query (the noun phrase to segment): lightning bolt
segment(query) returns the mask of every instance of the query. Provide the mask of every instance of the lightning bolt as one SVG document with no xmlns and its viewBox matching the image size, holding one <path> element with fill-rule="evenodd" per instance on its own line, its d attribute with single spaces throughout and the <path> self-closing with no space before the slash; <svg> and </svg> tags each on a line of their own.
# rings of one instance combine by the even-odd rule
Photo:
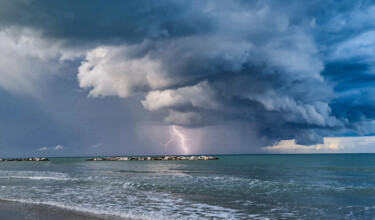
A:
<svg viewBox="0 0 375 220">
<path fill-rule="evenodd" d="M 186 156 L 188 152 L 188 149 L 185 144 L 186 139 L 181 132 L 178 131 L 175 125 L 173 125 L 172 128 L 172 138 L 165 144 L 164 145 L 166 148 L 177 136 L 180 140 L 180 145 L 183 150 L 184 150 Z"/>
</svg>

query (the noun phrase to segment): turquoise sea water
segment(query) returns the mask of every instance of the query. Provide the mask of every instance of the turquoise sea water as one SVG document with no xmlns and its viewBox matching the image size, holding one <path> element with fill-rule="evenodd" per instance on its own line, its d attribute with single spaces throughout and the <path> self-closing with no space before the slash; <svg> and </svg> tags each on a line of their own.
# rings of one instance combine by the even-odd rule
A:
<svg viewBox="0 0 375 220">
<path fill-rule="evenodd" d="M 13 200 L 25 202 L 49 204 L 65 208 L 103 214 L 107 214 L 139 219 L 371 219 L 375 217 L 375 154 L 333 154 L 329 155 L 247 155 L 219 156 L 219 161 L 107 161 L 87 162 L 82 158 L 51 158 L 51 162 L 0 162 L 0 199 Z"/>
</svg>

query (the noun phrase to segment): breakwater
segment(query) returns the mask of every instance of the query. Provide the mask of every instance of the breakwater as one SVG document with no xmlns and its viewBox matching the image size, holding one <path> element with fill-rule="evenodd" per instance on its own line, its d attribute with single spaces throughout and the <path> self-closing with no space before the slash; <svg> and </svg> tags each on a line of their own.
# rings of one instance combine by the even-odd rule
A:
<svg viewBox="0 0 375 220">
<path fill-rule="evenodd" d="M 220 158 L 213 156 L 150 156 L 148 157 L 96 157 L 87 159 L 86 161 L 158 161 L 177 160 L 217 160 Z"/>
<path fill-rule="evenodd" d="M 49 159 L 47 158 L 7 158 L 1 159 L 0 157 L 0 162 L 14 162 L 29 161 L 49 161 Z"/>
</svg>

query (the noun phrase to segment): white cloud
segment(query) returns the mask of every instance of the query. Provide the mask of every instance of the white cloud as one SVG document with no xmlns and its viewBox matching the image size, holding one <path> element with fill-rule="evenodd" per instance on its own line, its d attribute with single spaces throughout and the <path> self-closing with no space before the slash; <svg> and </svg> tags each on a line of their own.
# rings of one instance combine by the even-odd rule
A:
<svg viewBox="0 0 375 220">
<path fill-rule="evenodd" d="M 308 145 L 301 145 L 297 144 L 295 140 L 283 140 L 275 145 L 266 147 L 264 149 L 269 152 L 278 153 L 352 153 L 371 152 L 375 152 L 375 136 L 364 136 L 360 137 L 328 137 L 324 138 L 324 144 Z"/>
<path fill-rule="evenodd" d="M 90 145 L 90 147 L 94 148 L 98 148 L 102 146 L 102 143 L 98 143 L 96 144 Z"/>
<path fill-rule="evenodd" d="M 65 148 L 65 147 L 61 145 L 58 145 L 54 147 L 54 150 L 64 150 Z"/>
<path fill-rule="evenodd" d="M 154 59 L 149 55 L 137 58 L 131 57 L 132 47 L 124 46 L 120 46 L 116 47 L 99 47 L 87 53 L 86 60 L 82 62 L 79 68 L 78 78 L 80 87 L 83 88 L 91 88 L 89 95 L 94 97 L 107 96 L 112 96 L 127 97 L 135 93 L 146 91 L 152 89 L 160 89 L 170 84 L 170 80 L 167 78 L 162 65 L 158 60 Z"/>
<path fill-rule="evenodd" d="M 39 151 L 47 151 L 48 149 L 48 147 L 42 147 L 37 150 Z"/>
<path fill-rule="evenodd" d="M 214 91 L 211 89 L 206 81 L 205 81 L 196 85 L 184 87 L 173 90 L 153 91 L 147 94 L 145 100 L 142 101 L 143 106 L 147 109 L 151 111 L 171 107 L 182 106 L 190 104 L 194 107 L 199 107 L 205 109 L 210 109 L 217 108 L 219 104 L 214 101 Z"/>
<path fill-rule="evenodd" d="M 54 147 L 42 147 L 38 149 L 38 151 L 42 151 L 55 150 L 62 150 L 67 149 L 65 147 L 61 145 L 58 145 Z"/>
</svg>

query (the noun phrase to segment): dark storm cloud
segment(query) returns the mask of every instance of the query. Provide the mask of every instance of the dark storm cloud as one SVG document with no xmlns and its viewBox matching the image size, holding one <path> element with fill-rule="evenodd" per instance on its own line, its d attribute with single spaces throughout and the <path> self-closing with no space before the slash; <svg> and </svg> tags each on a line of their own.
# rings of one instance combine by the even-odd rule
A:
<svg viewBox="0 0 375 220">
<path fill-rule="evenodd" d="M 14 1 L 1 1 L 0 16 L 0 23 L 3 27 L 10 26 L 33 28 L 42 31 L 44 36 L 52 38 L 58 38 L 71 40 L 69 41 L 82 43 L 95 40 L 108 43 L 107 40 L 126 40 L 127 43 L 141 41 L 145 38 L 150 38 L 154 39 L 176 37 L 197 33 L 201 33 L 210 28 L 209 21 L 203 17 L 205 15 L 199 12 L 196 13 L 184 10 L 194 4 L 189 1 L 179 1 L 173 3 L 169 1 L 150 1 L 146 0 L 128 1 L 114 0 L 110 4 L 106 1 L 94 1 L 86 0 L 80 1 L 68 0 L 64 1 L 30 0 L 18 0 Z"/>
<path fill-rule="evenodd" d="M 232 121 L 246 121 L 271 143 L 284 139 L 296 139 L 299 144 L 320 143 L 323 136 L 333 136 L 351 132 L 370 135 L 373 131 L 365 124 L 375 119 L 373 93 L 375 40 L 374 35 L 375 5 L 370 1 L 311 1 L 307 2 L 287 1 L 116 1 L 109 3 L 105 1 L 2 1 L 0 9 L 0 24 L 2 28 L 31 29 L 38 32 L 47 42 L 59 41 L 61 50 L 85 47 L 83 53 L 85 57 L 78 70 L 78 79 L 81 87 L 89 90 L 90 97 L 117 96 L 125 98 L 138 94 L 146 96 L 142 102 L 145 109 L 155 112 L 155 117 L 168 123 L 189 126 L 202 126 Z"/>
</svg>

